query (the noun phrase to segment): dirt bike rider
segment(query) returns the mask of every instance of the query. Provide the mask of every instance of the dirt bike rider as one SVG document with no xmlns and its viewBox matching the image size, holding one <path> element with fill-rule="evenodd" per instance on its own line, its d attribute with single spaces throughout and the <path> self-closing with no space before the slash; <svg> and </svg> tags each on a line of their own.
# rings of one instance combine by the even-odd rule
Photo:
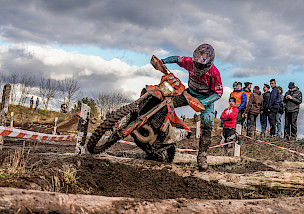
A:
<svg viewBox="0 0 304 214">
<path fill-rule="evenodd" d="M 199 143 L 199 150 L 197 158 L 198 166 L 200 170 L 206 170 L 208 167 L 206 156 L 206 153 L 211 142 L 211 138 L 214 121 L 214 102 L 219 99 L 220 99 L 223 93 L 223 89 L 221 80 L 220 73 L 213 63 L 215 56 L 214 50 L 212 46 L 208 44 L 203 44 L 198 46 L 193 53 L 193 57 L 189 57 L 171 56 L 166 58 L 162 60 L 164 64 L 171 63 L 177 63 L 181 67 L 185 68 L 189 73 L 189 80 L 188 82 L 189 88 L 186 89 L 188 93 L 195 97 L 202 103 L 205 108 L 205 110 L 201 112 L 201 133 Z M 175 107 L 178 107 L 188 105 L 186 98 L 182 95 L 181 95 L 174 100 L 173 101 Z"/>
</svg>

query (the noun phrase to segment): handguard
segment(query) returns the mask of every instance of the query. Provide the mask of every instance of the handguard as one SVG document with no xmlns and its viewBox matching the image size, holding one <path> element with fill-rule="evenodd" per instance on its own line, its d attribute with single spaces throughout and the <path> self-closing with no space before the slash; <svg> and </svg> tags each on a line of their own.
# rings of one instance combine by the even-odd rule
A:
<svg viewBox="0 0 304 214">
<path fill-rule="evenodd" d="M 167 68 L 162 61 L 163 60 L 158 59 L 155 55 L 153 55 L 150 62 L 155 69 L 160 71 L 165 74 L 169 74 L 170 73 Z"/>
<path fill-rule="evenodd" d="M 205 109 L 204 107 L 198 99 L 192 96 L 186 91 L 184 91 L 183 94 L 184 96 L 187 100 L 191 108 L 197 112 L 204 111 Z"/>
</svg>

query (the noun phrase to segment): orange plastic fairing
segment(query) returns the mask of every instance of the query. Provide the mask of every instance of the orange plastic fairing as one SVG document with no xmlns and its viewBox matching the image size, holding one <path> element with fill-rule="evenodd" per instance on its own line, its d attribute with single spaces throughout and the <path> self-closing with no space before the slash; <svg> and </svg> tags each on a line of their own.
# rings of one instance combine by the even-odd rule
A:
<svg viewBox="0 0 304 214">
<path fill-rule="evenodd" d="M 191 108 L 197 112 L 203 111 L 205 110 L 204 106 L 200 103 L 198 99 L 192 96 L 188 93 L 186 92 L 188 91 L 184 91 L 183 94 L 187 100 Z"/>
</svg>

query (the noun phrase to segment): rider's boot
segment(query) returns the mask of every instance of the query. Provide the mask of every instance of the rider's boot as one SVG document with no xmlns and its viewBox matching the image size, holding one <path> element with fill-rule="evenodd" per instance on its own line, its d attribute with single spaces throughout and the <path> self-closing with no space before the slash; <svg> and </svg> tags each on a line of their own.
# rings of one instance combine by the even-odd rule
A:
<svg viewBox="0 0 304 214">
<path fill-rule="evenodd" d="M 211 144 L 211 140 L 209 137 L 208 139 L 205 137 L 200 137 L 199 144 L 199 150 L 197 158 L 197 161 L 199 170 L 206 170 L 208 167 L 207 159 L 206 154 L 207 156 L 207 150 L 210 144 Z"/>
<path fill-rule="evenodd" d="M 207 122 L 207 123 L 202 120 L 201 123 L 201 135 L 199 141 L 199 153 L 198 151 L 197 161 L 199 170 L 205 170 L 208 168 L 207 157 L 206 158 L 208 147 L 210 146 L 211 142 L 212 124 L 212 122 Z"/>
</svg>

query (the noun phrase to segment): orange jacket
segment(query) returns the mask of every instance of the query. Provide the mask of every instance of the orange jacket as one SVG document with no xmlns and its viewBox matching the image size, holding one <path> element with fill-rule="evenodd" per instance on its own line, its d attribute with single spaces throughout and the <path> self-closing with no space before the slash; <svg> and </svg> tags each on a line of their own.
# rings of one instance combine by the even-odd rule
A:
<svg viewBox="0 0 304 214">
<path fill-rule="evenodd" d="M 233 92 L 232 92 L 230 96 L 230 97 L 234 97 L 236 100 L 236 107 L 239 109 L 237 110 L 241 110 L 245 108 L 246 107 L 247 97 L 246 92 L 245 94 L 243 90 L 237 90 Z"/>
<path fill-rule="evenodd" d="M 253 93 L 251 91 L 247 91 L 243 90 L 243 92 L 247 95 L 247 99 L 246 108 L 247 106 L 249 101 L 250 95 Z"/>
</svg>

